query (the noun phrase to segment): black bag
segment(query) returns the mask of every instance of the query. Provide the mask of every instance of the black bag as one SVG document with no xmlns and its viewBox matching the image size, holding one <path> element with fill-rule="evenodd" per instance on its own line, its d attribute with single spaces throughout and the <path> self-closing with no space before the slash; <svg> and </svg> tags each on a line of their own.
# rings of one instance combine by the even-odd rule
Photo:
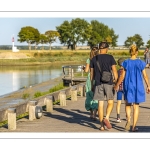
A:
<svg viewBox="0 0 150 150">
<path fill-rule="evenodd" d="M 96 58 L 96 62 L 100 72 L 101 77 L 101 81 L 107 83 L 112 80 L 112 73 L 107 71 L 105 71 L 101 72 L 101 69 L 99 63 L 97 59 L 97 55 Z"/>
</svg>

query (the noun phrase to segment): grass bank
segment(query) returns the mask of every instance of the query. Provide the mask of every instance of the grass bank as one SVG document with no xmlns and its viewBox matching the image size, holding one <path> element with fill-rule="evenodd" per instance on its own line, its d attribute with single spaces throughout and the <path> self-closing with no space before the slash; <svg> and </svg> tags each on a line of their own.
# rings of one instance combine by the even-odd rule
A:
<svg viewBox="0 0 150 150">
<path fill-rule="evenodd" d="M 6 57 L 4 58 L 0 57 L 0 63 L 1 66 L 8 65 L 20 66 L 25 65 L 46 65 L 64 63 L 71 63 L 75 64 L 79 62 L 85 62 L 86 60 L 89 56 L 90 50 L 73 50 L 75 51 L 67 50 L 49 50 L 45 51 L 39 50 L 41 51 L 31 50 L 32 51 L 26 50 L 20 50 L 20 51 L 15 53 L 15 55 L 19 58 L 19 54 L 20 55 L 23 53 L 27 56 L 29 57 L 24 59 L 22 58 L 20 59 L 17 59 L 13 58 L 14 52 L 9 51 L 5 50 L 0 50 L 0 55 L 1 56 L 2 52 L 4 54 L 10 53 L 9 54 L 8 56 L 12 55 L 11 56 L 9 59 Z M 109 50 L 108 53 L 114 56 L 114 58 L 118 59 L 119 57 L 123 57 L 127 58 L 130 57 L 129 52 L 128 50 Z M 138 57 L 143 58 L 143 56 L 144 50 L 140 50 L 139 53 Z"/>
</svg>

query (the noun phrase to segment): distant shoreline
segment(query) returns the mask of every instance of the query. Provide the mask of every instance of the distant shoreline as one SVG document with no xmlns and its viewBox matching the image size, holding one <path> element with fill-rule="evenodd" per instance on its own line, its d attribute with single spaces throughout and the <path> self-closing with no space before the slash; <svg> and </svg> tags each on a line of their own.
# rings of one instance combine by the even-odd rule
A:
<svg viewBox="0 0 150 150">
<path fill-rule="evenodd" d="M 67 50 L 59 50 L 41 51 L 40 52 L 33 50 L 30 53 L 29 50 L 16 52 L 4 51 L 0 50 L 0 66 L 28 66 L 43 65 L 62 64 L 72 64 L 85 63 L 87 59 L 89 56 L 90 50 L 73 50 L 75 51 Z M 114 58 L 123 57 L 127 58 L 130 57 L 129 52 L 128 50 L 108 50 L 108 54 L 110 54 L 114 56 Z M 137 56 L 143 59 L 143 56 L 144 50 L 139 50 L 139 55 Z"/>
</svg>

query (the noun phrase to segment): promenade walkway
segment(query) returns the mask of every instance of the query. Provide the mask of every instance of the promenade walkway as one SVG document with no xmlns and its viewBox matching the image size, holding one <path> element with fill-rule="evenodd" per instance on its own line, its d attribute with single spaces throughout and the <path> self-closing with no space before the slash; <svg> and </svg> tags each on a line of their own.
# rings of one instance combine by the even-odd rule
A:
<svg viewBox="0 0 150 150">
<path fill-rule="evenodd" d="M 109 132 L 126 132 L 124 129 L 126 123 L 125 110 L 125 106 L 124 101 L 122 101 L 121 110 L 121 118 L 122 122 L 117 124 L 116 119 L 116 98 L 114 102 L 114 107 L 112 113 L 110 117 L 110 121 L 113 127 L 112 129 L 107 129 L 104 131 L 100 131 L 99 129 L 100 125 L 99 120 L 97 115 L 97 121 L 92 121 L 89 117 L 89 112 L 85 110 L 84 104 L 85 102 L 85 97 L 82 97 L 78 96 L 78 100 L 76 101 L 67 100 L 67 106 L 64 106 L 54 105 L 54 109 L 53 113 L 49 113 L 45 111 L 43 111 L 43 116 L 39 119 L 38 119 L 31 121 L 30 122 L 28 118 L 23 118 L 17 121 L 17 129 L 13 131 L 11 131 L 4 127 L 0 128 L 0 132 L 91 132 L 95 133 L 104 132 L 108 133 Z M 138 121 L 137 126 L 139 128 L 139 132 L 150 132 L 150 94 L 148 95 L 147 93 L 146 98 L 146 102 L 140 104 L 140 112 Z M 148 70 L 147 68 L 147 72 L 150 78 L 150 69 Z M 106 102 L 107 104 L 106 100 L 104 105 L 105 109 L 103 110 L 106 110 Z M 104 111 L 105 115 L 106 111 Z M 132 122 L 132 118 L 131 116 L 131 120 Z"/>
</svg>

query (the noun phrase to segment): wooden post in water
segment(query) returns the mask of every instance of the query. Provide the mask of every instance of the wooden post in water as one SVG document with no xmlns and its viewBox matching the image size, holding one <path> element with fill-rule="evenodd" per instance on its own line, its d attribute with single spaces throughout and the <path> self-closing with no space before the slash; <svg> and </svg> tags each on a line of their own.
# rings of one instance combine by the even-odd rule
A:
<svg viewBox="0 0 150 150">
<path fill-rule="evenodd" d="M 8 111 L 8 129 L 11 130 L 15 130 L 16 128 L 16 108 L 9 108 Z"/>
<path fill-rule="evenodd" d="M 66 95 L 65 91 L 61 91 L 59 95 L 60 99 L 60 106 L 66 106 Z"/>
<path fill-rule="evenodd" d="M 37 104 L 37 101 L 29 101 L 29 120 L 32 121 L 35 119 L 36 119 L 35 112 L 35 108 Z"/>
<path fill-rule="evenodd" d="M 53 96 L 47 96 L 46 99 L 46 111 L 52 113 L 53 111 Z"/>
</svg>

